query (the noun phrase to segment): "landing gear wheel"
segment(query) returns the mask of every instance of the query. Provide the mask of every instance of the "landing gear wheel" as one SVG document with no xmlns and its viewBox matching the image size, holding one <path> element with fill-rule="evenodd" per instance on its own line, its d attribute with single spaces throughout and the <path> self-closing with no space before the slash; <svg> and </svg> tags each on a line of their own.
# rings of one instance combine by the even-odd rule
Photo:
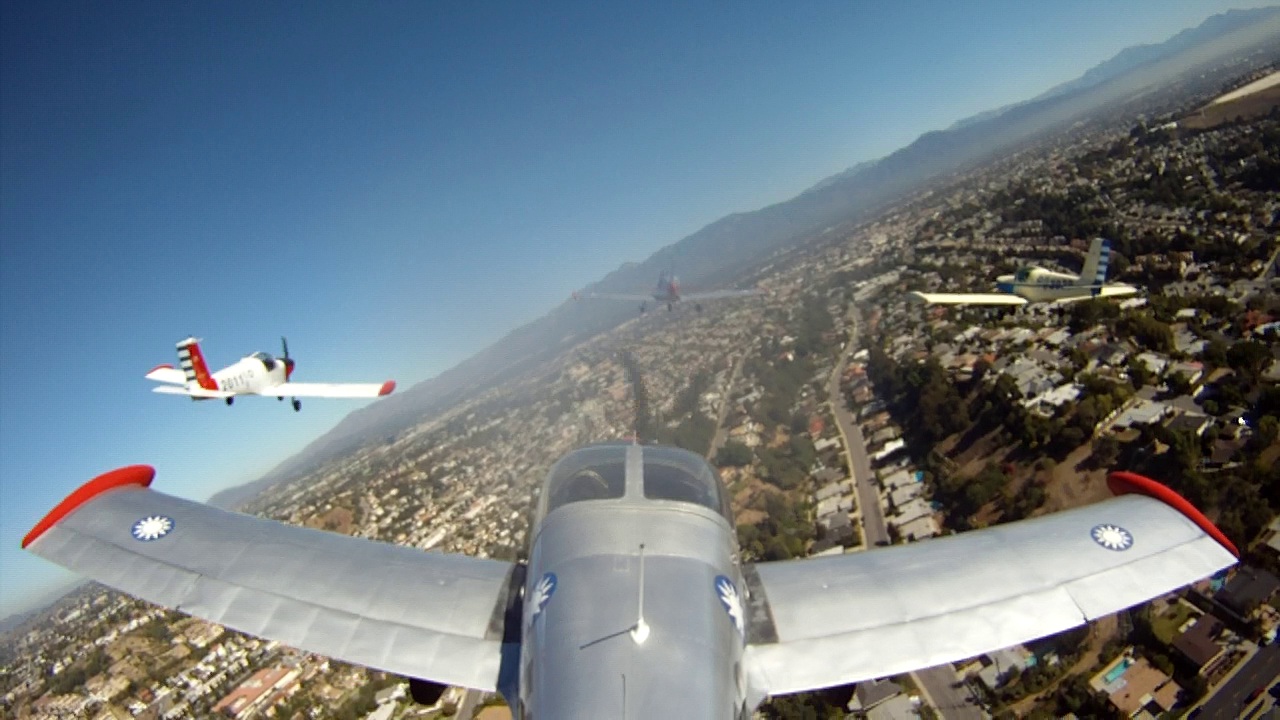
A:
<svg viewBox="0 0 1280 720">
<path fill-rule="evenodd" d="M 296 399 L 292 399 L 291 403 L 294 410 L 296 412 L 300 411 L 301 407 L 301 401 L 295 398 Z"/>
<path fill-rule="evenodd" d="M 669 312 L 673 311 L 673 303 L 668 303 L 667 306 L 667 308 Z"/>
<path fill-rule="evenodd" d="M 278 395 L 277 400 L 282 402 L 284 400 L 283 396 L 279 396 Z"/>
<path fill-rule="evenodd" d="M 225 404 L 228 406 L 232 406 L 234 401 L 234 397 L 227 397 L 225 400 Z"/>
</svg>

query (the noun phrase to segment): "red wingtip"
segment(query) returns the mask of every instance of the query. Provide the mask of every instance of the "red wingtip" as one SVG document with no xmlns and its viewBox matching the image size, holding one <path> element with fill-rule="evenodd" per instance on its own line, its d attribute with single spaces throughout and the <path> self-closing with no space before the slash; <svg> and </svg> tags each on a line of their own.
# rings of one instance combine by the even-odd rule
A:
<svg viewBox="0 0 1280 720">
<path fill-rule="evenodd" d="M 380 396 L 385 396 L 390 394 L 395 390 L 396 385 L 395 381 L 386 381 L 381 387 L 378 394 Z"/>
<path fill-rule="evenodd" d="M 119 468 L 97 476 L 74 491 L 38 522 L 24 538 L 20 547 L 25 548 L 51 527 L 85 503 L 102 493 L 115 488 L 131 485 L 146 487 L 150 485 L 155 475 L 155 468 L 147 465 L 132 465 Z"/>
<path fill-rule="evenodd" d="M 1207 534 L 1238 558 L 1240 554 L 1235 545 L 1209 520 L 1193 505 L 1179 494 L 1161 483 L 1136 473 L 1125 471 L 1113 471 L 1107 475 L 1108 487 L 1114 495 L 1134 493 L 1143 494 L 1161 501 L 1179 511 L 1196 524 Z"/>
<path fill-rule="evenodd" d="M 173 369 L 173 366 L 170 364 L 161 364 L 152 368 L 146 375 L 149 375 L 154 372 L 158 370 L 165 369 Z"/>
</svg>

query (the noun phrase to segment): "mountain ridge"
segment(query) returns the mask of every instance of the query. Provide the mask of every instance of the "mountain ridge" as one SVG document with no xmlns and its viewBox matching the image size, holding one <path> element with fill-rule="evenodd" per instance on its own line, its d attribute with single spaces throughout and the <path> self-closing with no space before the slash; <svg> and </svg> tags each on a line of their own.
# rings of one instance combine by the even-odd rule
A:
<svg viewBox="0 0 1280 720">
<path fill-rule="evenodd" d="M 648 286 L 677 253 L 684 282 L 727 275 L 808 234 L 858 218 L 924 187 L 931 181 L 1064 128 L 1094 113 L 1126 103 L 1149 89 L 1247 47 L 1265 46 L 1280 37 L 1280 6 L 1217 14 L 1161 43 L 1128 47 L 1071 82 L 1060 84 L 1031 99 L 966 118 L 945 129 L 924 133 L 909 145 L 881 158 L 862 162 L 818 182 L 792 198 L 752 211 L 730 214 L 655 252 L 644 261 L 625 263 L 588 288 L 620 292 Z M 493 385 L 521 364 L 530 366 L 634 316 L 635 308 L 627 304 L 576 304 L 567 300 L 540 318 L 514 329 L 480 352 L 432 378 L 350 414 L 329 431 L 258 480 L 215 494 L 210 503 L 231 508 L 276 483 L 295 477 L 375 439 L 393 435 L 431 415 L 445 411 L 470 395 Z"/>
</svg>

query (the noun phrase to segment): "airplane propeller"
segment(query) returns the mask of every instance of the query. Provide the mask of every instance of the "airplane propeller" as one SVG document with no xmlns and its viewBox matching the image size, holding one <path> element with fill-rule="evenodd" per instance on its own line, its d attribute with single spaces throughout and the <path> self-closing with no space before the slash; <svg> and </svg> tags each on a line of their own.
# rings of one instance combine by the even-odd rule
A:
<svg viewBox="0 0 1280 720">
<path fill-rule="evenodd" d="M 286 382 L 288 381 L 295 367 L 295 361 L 290 358 L 287 340 L 284 336 L 281 337 L 282 347 L 282 353 L 281 360 L 285 366 Z M 300 411 L 301 403 L 295 396 L 291 400 L 291 404 L 295 412 Z"/>
<path fill-rule="evenodd" d="M 290 358 L 287 340 L 284 336 L 281 337 L 282 345 L 282 354 L 281 359 L 286 368 L 286 380 L 290 376 L 295 366 L 295 362 Z"/>
</svg>

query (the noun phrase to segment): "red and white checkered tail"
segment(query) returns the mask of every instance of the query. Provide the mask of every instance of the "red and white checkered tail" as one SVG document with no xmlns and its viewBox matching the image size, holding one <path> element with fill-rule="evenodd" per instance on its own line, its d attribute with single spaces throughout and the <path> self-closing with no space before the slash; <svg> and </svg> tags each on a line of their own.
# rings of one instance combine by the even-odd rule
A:
<svg viewBox="0 0 1280 720">
<path fill-rule="evenodd" d="M 197 387 L 208 390 L 217 390 L 217 385 L 210 372 L 199 347 L 199 339 L 191 336 L 177 343 L 177 349 L 180 366 L 185 375 L 187 387 Z"/>
</svg>

